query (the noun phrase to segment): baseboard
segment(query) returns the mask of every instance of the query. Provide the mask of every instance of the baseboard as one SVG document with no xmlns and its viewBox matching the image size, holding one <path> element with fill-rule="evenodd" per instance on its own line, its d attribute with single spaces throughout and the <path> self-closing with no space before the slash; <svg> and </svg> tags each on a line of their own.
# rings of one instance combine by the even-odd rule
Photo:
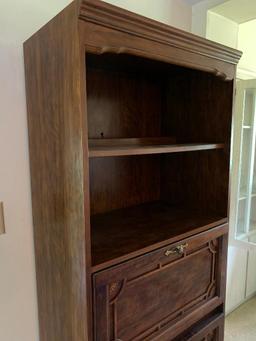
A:
<svg viewBox="0 0 256 341">
<path fill-rule="evenodd" d="M 255 292 L 249 296 L 242 301 L 234 307 L 229 310 L 225 312 L 226 317 L 241 306 L 242 305 L 251 299 L 256 296 L 256 292 Z"/>
</svg>

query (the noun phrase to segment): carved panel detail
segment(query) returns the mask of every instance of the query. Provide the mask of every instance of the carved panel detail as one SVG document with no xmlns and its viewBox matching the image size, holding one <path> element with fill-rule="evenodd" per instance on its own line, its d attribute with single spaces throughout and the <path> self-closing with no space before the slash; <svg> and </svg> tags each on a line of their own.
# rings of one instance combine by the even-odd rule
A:
<svg viewBox="0 0 256 341">
<path fill-rule="evenodd" d="M 151 271 L 142 272 L 142 273 L 133 278 L 126 278 L 116 282 L 110 283 L 108 286 L 108 311 L 110 325 L 109 328 L 113 340 L 118 339 L 117 310 L 118 301 L 127 288 L 130 286 L 138 285 L 139 282 L 148 278 L 153 275 L 161 272 L 168 268 L 169 268 L 180 262 L 184 262 L 184 259 L 192 257 L 206 251 L 207 250 L 211 256 L 211 273 L 209 285 L 207 286 L 206 291 L 199 296 L 196 297 L 181 308 L 174 311 L 161 320 L 133 338 L 134 341 L 140 341 L 158 334 L 163 329 L 167 328 L 184 317 L 186 315 L 216 295 L 216 281 L 215 277 L 216 271 L 216 256 L 218 249 L 218 240 L 214 240 L 209 242 L 199 249 L 192 250 L 190 253 L 183 252 L 185 253 L 180 257 L 163 264 L 162 262 L 156 264 Z M 206 341 L 211 341 L 215 339 L 209 334 L 205 340 Z"/>
<path fill-rule="evenodd" d="M 205 341 L 217 341 L 217 336 L 216 329 L 212 331 L 206 336 Z"/>
<path fill-rule="evenodd" d="M 115 302 L 117 300 L 121 293 L 123 289 L 125 284 L 125 280 L 122 280 L 122 281 L 111 283 L 109 286 L 109 303 L 111 304 Z"/>
</svg>

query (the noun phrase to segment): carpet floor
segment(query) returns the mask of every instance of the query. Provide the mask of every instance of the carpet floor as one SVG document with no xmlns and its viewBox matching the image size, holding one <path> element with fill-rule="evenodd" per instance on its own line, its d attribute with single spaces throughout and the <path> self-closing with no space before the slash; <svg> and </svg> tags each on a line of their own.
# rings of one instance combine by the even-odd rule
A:
<svg viewBox="0 0 256 341">
<path fill-rule="evenodd" d="M 225 328 L 225 341 L 256 341 L 256 296 L 254 298 L 245 303 L 226 317 Z"/>
</svg>

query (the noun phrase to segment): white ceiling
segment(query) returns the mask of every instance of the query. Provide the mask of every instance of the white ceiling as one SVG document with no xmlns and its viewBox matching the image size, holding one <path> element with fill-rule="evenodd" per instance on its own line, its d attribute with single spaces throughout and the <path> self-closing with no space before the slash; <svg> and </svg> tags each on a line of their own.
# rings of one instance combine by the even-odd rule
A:
<svg viewBox="0 0 256 341">
<path fill-rule="evenodd" d="M 226 17 L 240 24 L 241 23 L 255 19 L 256 19 L 256 0 L 230 0 L 213 8 L 210 10 L 216 13 Z"/>
</svg>

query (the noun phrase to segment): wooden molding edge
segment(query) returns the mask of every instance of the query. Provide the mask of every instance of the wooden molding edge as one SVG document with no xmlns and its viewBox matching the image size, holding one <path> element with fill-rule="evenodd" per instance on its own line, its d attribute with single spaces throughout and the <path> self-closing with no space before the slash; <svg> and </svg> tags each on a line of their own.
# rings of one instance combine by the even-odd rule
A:
<svg viewBox="0 0 256 341">
<path fill-rule="evenodd" d="M 82 0 L 80 3 L 79 18 L 82 20 L 105 26 L 120 31 L 135 35 L 142 38 L 158 42 L 185 50 L 192 51 L 197 54 L 203 55 L 212 58 L 233 64 L 237 64 L 243 52 L 237 50 L 220 44 L 170 26 L 168 25 L 140 15 L 131 12 L 100 0 Z"/>
<path fill-rule="evenodd" d="M 4 211 L 3 202 L 0 202 L 0 235 L 5 234 L 5 226 L 4 215 Z"/>
</svg>

